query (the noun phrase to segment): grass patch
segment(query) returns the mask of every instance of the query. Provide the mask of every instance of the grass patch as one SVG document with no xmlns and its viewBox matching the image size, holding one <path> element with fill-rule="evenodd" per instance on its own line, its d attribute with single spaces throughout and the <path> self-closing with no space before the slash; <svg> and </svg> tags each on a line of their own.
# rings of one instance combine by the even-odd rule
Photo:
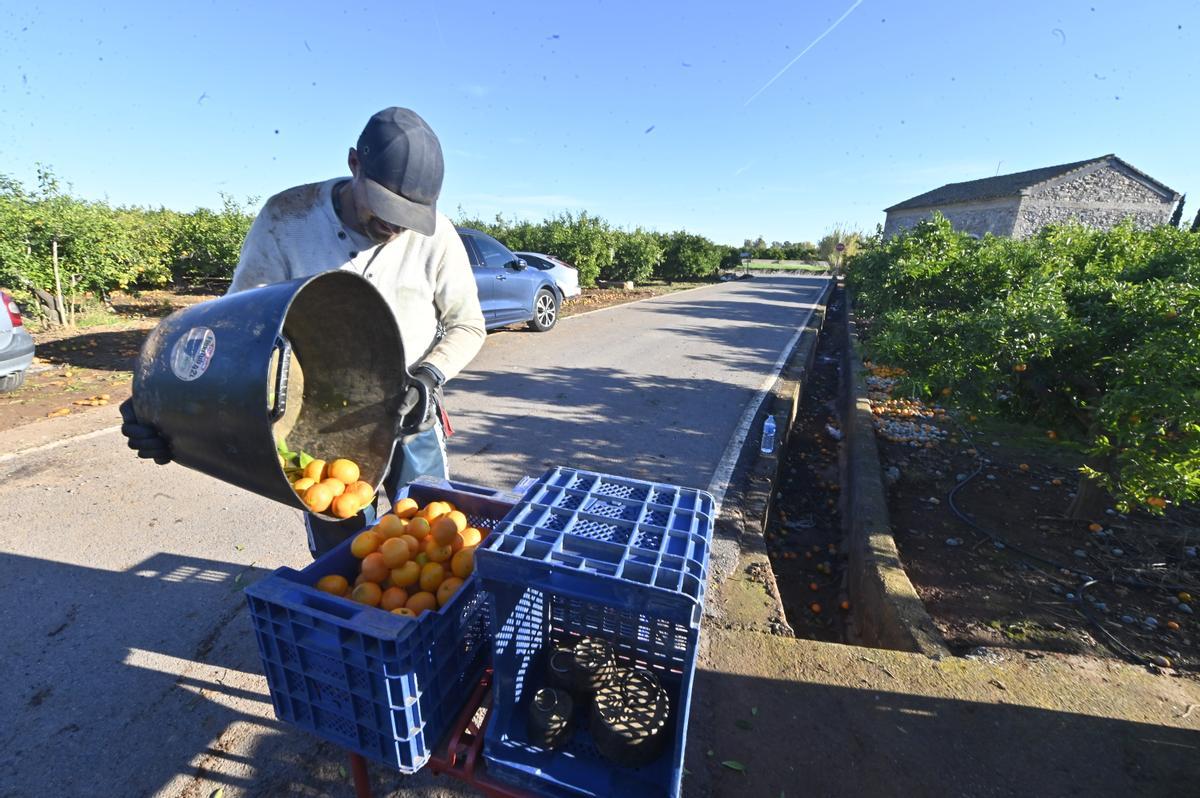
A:
<svg viewBox="0 0 1200 798">
<path fill-rule="evenodd" d="M 829 270 L 828 264 L 821 262 L 809 262 L 793 260 L 784 260 L 776 261 L 757 259 L 745 264 L 744 268 L 751 270 L 778 271 L 799 271 L 822 272 Z"/>
</svg>

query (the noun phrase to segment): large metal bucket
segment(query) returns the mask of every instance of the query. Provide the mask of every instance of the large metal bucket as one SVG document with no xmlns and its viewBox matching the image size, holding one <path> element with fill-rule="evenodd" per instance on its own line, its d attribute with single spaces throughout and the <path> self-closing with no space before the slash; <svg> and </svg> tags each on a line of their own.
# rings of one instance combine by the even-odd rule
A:
<svg viewBox="0 0 1200 798">
<path fill-rule="evenodd" d="M 169 443 L 175 462 L 293 507 L 307 509 L 295 493 L 277 455 L 277 440 L 284 436 L 289 449 L 321 459 L 349 458 L 359 464 L 362 479 L 377 487 L 386 473 L 395 444 L 393 414 L 388 408 L 407 386 L 404 351 L 396 321 L 382 295 L 362 277 L 347 271 L 330 272 L 253 289 L 197 304 L 168 316 L 151 333 L 142 348 L 133 381 L 133 403 L 139 419 L 158 428 Z"/>
</svg>

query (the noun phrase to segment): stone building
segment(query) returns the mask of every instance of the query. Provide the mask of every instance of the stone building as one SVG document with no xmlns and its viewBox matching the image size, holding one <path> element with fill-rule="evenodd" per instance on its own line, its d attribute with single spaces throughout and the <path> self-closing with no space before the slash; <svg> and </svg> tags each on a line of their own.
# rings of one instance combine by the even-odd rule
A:
<svg viewBox="0 0 1200 798">
<path fill-rule="evenodd" d="M 1109 229 L 1130 216 L 1138 228 L 1147 228 L 1167 223 L 1180 197 L 1178 193 L 1117 157 L 1110 154 L 1089 160 L 959 183 L 948 184 L 887 208 L 884 235 L 890 237 L 939 211 L 950 221 L 954 228 L 978 236 L 991 233 L 997 236 L 1024 238 L 1034 234 L 1047 224 L 1075 220 L 1093 227 Z"/>
</svg>

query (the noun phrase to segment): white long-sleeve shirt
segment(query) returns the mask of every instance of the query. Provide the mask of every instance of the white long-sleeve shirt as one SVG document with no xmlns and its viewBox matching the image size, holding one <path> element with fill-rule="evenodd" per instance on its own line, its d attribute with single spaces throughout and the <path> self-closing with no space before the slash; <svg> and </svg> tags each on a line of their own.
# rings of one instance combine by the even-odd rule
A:
<svg viewBox="0 0 1200 798">
<path fill-rule="evenodd" d="M 351 270 L 365 277 L 381 292 L 397 319 L 408 367 L 427 362 L 449 379 L 458 374 L 478 353 L 486 334 L 475 281 L 462 241 L 450 220 L 439 211 L 434 233 L 428 237 L 407 229 L 387 244 L 378 245 L 344 225 L 334 211 L 330 191 L 345 177 L 285 190 L 267 200 L 247 234 L 229 293 L 337 269 Z M 438 322 L 444 327 L 444 337 L 437 339 Z"/>
</svg>

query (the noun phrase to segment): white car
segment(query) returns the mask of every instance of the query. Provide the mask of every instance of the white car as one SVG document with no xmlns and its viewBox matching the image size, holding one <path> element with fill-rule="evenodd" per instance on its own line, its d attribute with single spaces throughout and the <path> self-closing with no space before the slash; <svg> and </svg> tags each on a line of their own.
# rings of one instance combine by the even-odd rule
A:
<svg viewBox="0 0 1200 798">
<path fill-rule="evenodd" d="M 19 309 L 15 302 L 7 292 L 0 290 L 0 393 L 16 390 L 23 385 L 26 370 L 30 365 L 34 356 L 34 342 L 24 327 Z"/>
<path fill-rule="evenodd" d="M 548 273 L 562 292 L 564 298 L 572 298 L 581 294 L 577 269 L 556 257 L 540 253 L 528 252 L 516 252 L 515 254 L 525 260 L 529 266 Z"/>
</svg>

